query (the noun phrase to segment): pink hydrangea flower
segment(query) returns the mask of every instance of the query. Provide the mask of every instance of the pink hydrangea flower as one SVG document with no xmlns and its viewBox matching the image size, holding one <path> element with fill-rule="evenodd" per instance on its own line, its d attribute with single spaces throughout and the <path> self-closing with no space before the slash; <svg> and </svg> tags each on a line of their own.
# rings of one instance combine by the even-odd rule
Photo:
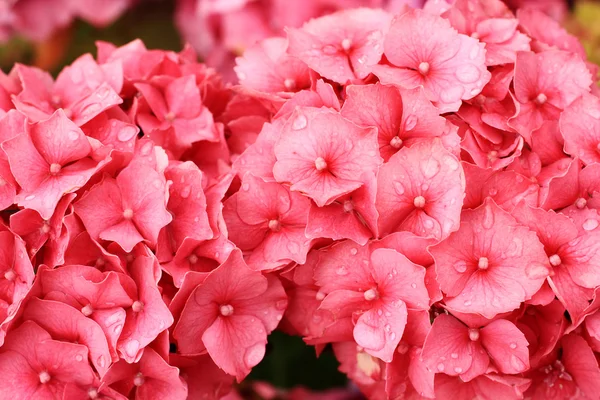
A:
<svg viewBox="0 0 600 400">
<path fill-rule="evenodd" d="M 310 20 L 298 29 L 288 29 L 289 54 L 302 60 L 311 68 L 326 78 L 342 84 L 358 79 L 363 79 L 370 73 L 373 66 L 379 62 L 383 53 L 383 41 L 391 20 L 392 16 L 383 10 L 360 8 L 351 10 L 346 10 L 316 19 Z"/>
<path fill-rule="evenodd" d="M 459 224 L 465 185 L 463 171 L 457 159 L 443 147 L 439 141 L 418 143 L 409 148 L 403 148 L 379 169 L 377 195 L 375 204 L 379 215 L 379 233 L 382 237 L 392 232 L 406 230 L 421 236 L 431 236 L 441 240 L 457 229 Z"/>
<path fill-rule="evenodd" d="M 485 47 L 478 40 L 458 33 L 447 20 L 420 10 L 413 10 L 394 18 L 384 42 L 385 56 L 389 64 L 380 65 L 373 68 L 373 71 L 383 83 L 396 85 L 407 88 L 423 86 L 428 99 L 435 103 L 441 112 L 457 111 L 461 101 L 471 99 L 480 93 L 483 87 L 490 79 L 490 75 L 485 66 Z"/>
<path fill-rule="evenodd" d="M 2 143 L 2 148 L 7 155 L 11 170 L 21 189 L 16 198 L 16 202 L 22 206 L 35 210 L 45 219 L 50 219 L 58 203 L 63 195 L 74 192 L 85 185 L 92 176 L 106 163 L 106 159 L 98 159 L 94 153 L 93 144 L 73 122 L 67 118 L 63 111 L 59 110 L 48 119 L 27 127 L 26 131 Z"/>
<path fill-rule="evenodd" d="M 445 303 L 454 310 L 465 313 L 477 313 L 487 318 L 492 318 L 498 314 L 511 311 L 519 307 L 522 302 L 531 298 L 537 291 L 550 273 L 550 264 L 542 245 L 534 233 L 525 226 L 521 225 L 509 214 L 498 207 L 493 201 L 488 199 L 483 205 L 474 210 L 466 210 L 461 214 L 461 227 L 444 241 L 430 249 L 435 261 L 437 275 L 440 287 L 447 297 Z"/>
<path fill-rule="evenodd" d="M 291 184 L 290 190 L 302 192 L 314 200 L 317 205 L 322 206 L 329 204 L 339 197 L 358 188 L 364 184 L 359 180 L 363 172 L 374 172 L 381 163 L 376 139 L 377 131 L 371 128 L 361 128 L 334 112 L 324 109 L 298 108 L 282 129 L 281 136 L 275 145 L 274 150 L 277 161 L 274 166 L 273 172 L 275 179 L 279 182 Z"/>
<path fill-rule="evenodd" d="M 286 295 L 278 279 L 272 276 L 265 276 L 248 268 L 242 258 L 240 251 L 234 251 L 225 262 L 206 277 L 203 282 L 192 291 L 178 321 L 173 334 L 181 353 L 186 354 L 198 354 L 206 350 L 218 366 L 241 381 L 264 356 L 267 335 L 276 327 L 287 305 Z"/>
<path fill-rule="evenodd" d="M 293 261 L 301 264 L 305 262 L 311 241 L 305 234 L 310 202 L 307 198 L 297 193 L 291 192 L 285 187 L 275 182 L 266 182 L 247 173 L 242 180 L 241 190 L 232 196 L 224 203 L 223 216 L 228 228 L 229 239 L 239 247 L 242 251 L 251 252 L 247 259 L 248 264 L 252 269 L 261 270 L 277 268 Z"/>
<path fill-rule="evenodd" d="M 151 245 L 155 245 L 161 228 L 167 225 L 173 219 L 166 209 L 165 192 L 165 180 L 158 172 L 140 163 L 133 162 L 115 178 L 107 177 L 90 189 L 75 205 L 75 211 L 82 220 L 91 237 L 96 240 L 100 239 L 117 242 L 125 251 L 131 251 L 136 244 L 147 240 Z"/>
</svg>

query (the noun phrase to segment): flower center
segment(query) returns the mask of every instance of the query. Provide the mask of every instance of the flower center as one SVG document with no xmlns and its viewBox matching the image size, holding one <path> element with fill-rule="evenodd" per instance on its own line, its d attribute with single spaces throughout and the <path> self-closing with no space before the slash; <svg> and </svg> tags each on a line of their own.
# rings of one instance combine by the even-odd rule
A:
<svg viewBox="0 0 600 400">
<path fill-rule="evenodd" d="M 469 329 L 469 338 L 471 341 L 475 341 L 479 340 L 480 335 L 479 331 L 480 330 L 476 328 L 473 328 Z"/>
<path fill-rule="evenodd" d="M 347 38 L 346 38 L 342 40 L 341 45 L 344 50 L 346 52 L 350 50 L 352 46 L 352 40 Z"/>
<path fill-rule="evenodd" d="M 219 309 L 221 315 L 224 316 L 229 316 L 233 314 L 234 310 L 233 306 L 228 304 L 224 305 L 221 305 Z"/>
<path fill-rule="evenodd" d="M 351 200 L 346 200 L 345 202 L 344 200 L 343 206 L 344 212 L 348 213 L 354 210 L 353 204 Z"/>
<path fill-rule="evenodd" d="M 39 377 L 40 383 L 44 384 L 50 381 L 51 377 L 48 372 L 44 371 L 43 371 L 39 373 Z"/>
<path fill-rule="evenodd" d="M 123 211 L 123 217 L 126 219 L 132 219 L 134 212 L 133 214 L 133 210 L 128 208 Z"/>
<path fill-rule="evenodd" d="M 133 302 L 132 306 L 131 306 L 133 311 L 137 313 L 138 312 L 142 311 L 143 307 L 144 309 L 144 305 L 141 301 L 137 300 Z"/>
<path fill-rule="evenodd" d="M 401 138 L 397 136 L 394 136 L 390 141 L 390 146 L 396 149 L 398 149 L 403 146 L 403 142 Z"/>
<path fill-rule="evenodd" d="M 144 384 L 145 380 L 144 377 L 141 372 L 140 372 L 136 374 L 133 380 L 134 385 L 138 387 Z"/>
<path fill-rule="evenodd" d="M 294 79 L 288 78 L 284 80 L 284 85 L 287 90 L 290 91 L 296 88 L 296 83 Z"/>
<path fill-rule="evenodd" d="M 587 200 L 583 198 L 578 198 L 575 203 L 575 205 L 578 209 L 582 209 L 586 207 L 587 203 Z"/>
<path fill-rule="evenodd" d="M 318 157 L 315 161 L 315 166 L 318 171 L 323 171 L 323 170 L 327 169 L 328 166 L 326 161 L 321 157 Z"/>
<path fill-rule="evenodd" d="M 482 270 L 486 270 L 488 268 L 489 264 L 488 258 L 486 257 L 480 257 L 478 261 L 478 268 Z"/>
<path fill-rule="evenodd" d="M 9 281 L 14 281 L 16 278 L 16 274 L 13 269 L 8 269 L 4 274 L 5 279 Z"/>
<path fill-rule="evenodd" d="M 419 72 L 423 75 L 427 75 L 429 73 L 430 69 L 430 64 L 427 62 L 421 62 L 418 67 Z"/>
<path fill-rule="evenodd" d="M 549 257 L 549 261 L 551 265 L 555 267 L 561 264 L 562 261 L 559 255 L 558 254 L 554 254 Z"/>
<path fill-rule="evenodd" d="M 543 93 L 541 93 L 537 95 L 537 96 L 534 100 L 534 102 L 538 105 L 543 105 L 547 100 L 547 96 Z"/>
<path fill-rule="evenodd" d="M 59 173 L 61 169 L 61 165 L 57 163 L 54 163 L 50 165 L 50 174 L 55 175 Z"/>
<path fill-rule="evenodd" d="M 281 229 L 281 223 L 279 220 L 273 219 L 268 222 L 268 226 L 271 231 L 275 232 L 279 232 Z"/>
<path fill-rule="evenodd" d="M 425 204 L 426 201 L 424 197 L 422 196 L 417 196 L 416 198 L 415 196 L 413 203 L 416 208 L 423 208 Z"/>
<path fill-rule="evenodd" d="M 91 305 L 92 304 L 88 304 L 82 308 L 81 311 L 83 315 L 87 317 L 91 315 L 93 313 L 93 309 Z"/>
<path fill-rule="evenodd" d="M 376 288 L 372 288 L 364 292 L 364 296 L 365 300 L 370 301 L 372 301 L 378 298 L 379 298 L 379 294 Z"/>
</svg>

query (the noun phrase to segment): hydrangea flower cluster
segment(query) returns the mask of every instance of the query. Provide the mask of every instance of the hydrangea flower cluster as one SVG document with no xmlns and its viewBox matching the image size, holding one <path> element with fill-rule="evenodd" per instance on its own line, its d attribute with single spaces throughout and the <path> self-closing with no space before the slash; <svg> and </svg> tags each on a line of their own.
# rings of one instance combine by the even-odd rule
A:
<svg viewBox="0 0 600 400">
<path fill-rule="evenodd" d="M 218 69 L 227 80 L 235 81 L 235 76 L 232 72 L 236 56 L 240 55 L 257 41 L 273 36 L 285 35 L 285 28 L 290 27 L 297 28 L 310 19 L 319 17 L 333 12 L 351 8 L 364 7 L 381 8 L 393 14 L 399 13 L 406 5 L 416 8 L 422 8 L 426 2 L 425 0 L 305 0 L 298 2 L 283 0 L 177 0 L 175 20 L 182 37 L 193 46 L 210 66 Z M 563 20 L 567 13 L 567 0 L 503 0 L 513 10 L 526 7 L 543 11 L 557 20 Z M 430 5 L 437 2 L 442 7 L 446 7 L 455 0 L 429 0 Z"/>
<path fill-rule="evenodd" d="M 301 336 L 320 353 L 330 343 L 343 370 L 368 398 L 546 399 L 597 398 L 600 391 L 600 298 L 600 102 L 595 84 L 596 66 L 589 64 L 579 43 L 546 14 L 530 9 L 513 14 L 500 0 L 457 0 L 453 5 L 431 0 L 422 10 L 401 6 L 393 13 L 377 8 L 352 8 L 323 16 L 256 44 L 235 61 L 239 85 L 225 85 L 215 71 L 198 62 L 190 47 L 179 53 L 146 49 L 141 40 L 119 47 L 99 42 L 97 58 L 84 54 L 54 79 L 42 70 L 21 65 L 0 76 L 0 196 L 1 216 L 0 398 L 79 399 L 240 399 L 234 388 L 264 357 L 268 335 L 275 329 Z M 310 398 L 311 394 L 293 390 L 288 398 Z"/>
</svg>

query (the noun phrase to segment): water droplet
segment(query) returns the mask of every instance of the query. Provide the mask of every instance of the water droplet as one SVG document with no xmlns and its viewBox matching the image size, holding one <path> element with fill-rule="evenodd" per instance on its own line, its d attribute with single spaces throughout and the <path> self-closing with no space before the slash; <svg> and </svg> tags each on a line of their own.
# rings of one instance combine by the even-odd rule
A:
<svg viewBox="0 0 600 400">
<path fill-rule="evenodd" d="M 137 134 L 137 130 L 135 127 L 131 126 L 125 126 L 118 132 L 117 136 L 118 140 L 122 142 L 126 142 L 130 140 Z"/>
<path fill-rule="evenodd" d="M 356 255 L 358 253 L 358 249 L 356 248 L 352 248 L 350 251 L 351 255 Z"/>
<path fill-rule="evenodd" d="M 341 266 L 336 269 L 336 274 L 340 276 L 343 276 L 348 274 L 348 272 L 345 266 Z"/>
<path fill-rule="evenodd" d="M 298 115 L 297 115 L 292 124 L 292 129 L 295 130 L 301 130 L 306 128 L 308 124 L 308 121 L 305 115 L 300 114 Z"/>
<path fill-rule="evenodd" d="M 333 55 L 337 53 L 338 53 L 338 48 L 332 45 L 327 45 L 322 48 L 323 53 L 327 55 Z"/>
<path fill-rule="evenodd" d="M 245 351 L 244 358 L 244 363 L 247 365 L 245 366 L 250 368 L 256 365 L 263 359 L 265 352 L 265 345 L 261 343 L 258 343 L 251 346 Z"/>
<path fill-rule="evenodd" d="M 110 88 L 106 85 L 102 85 L 104 86 L 99 87 L 97 91 L 96 92 L 96 96 L 100 99 L 105 99 L 110 93 Z"/>
<path fill-rule="evenodd" d="M 465 300 L 463 304 L 467 307 L 468 307 L 473 303 L 469 300 Z"/>
<path fill-rule="evenodd" d="M 406 120 L 405 122 L 404 129 L 406 131 L 410 131 L 415 128 L 416 124 L 417 124 L 418 120 L 417 116 L 413 115 L 409 115 Z"/>
<path fill-rule="evenodd" d="M 390 340 L 393 341 L 395 340 L 396 336 L 397 335 L 393 332 L 391 332 L 390 335 Z"/>
<path fill-rule="evenodd" d="M 394 189 L 397 195 L 403 195 L 405 191 L 404 187 L 401 182 L 397 181 L 394 181 L 393 184 Z"/>
<path fill-rule="evenodd" d="M 149 141 L 142 146 L 140 150 L 140 154 L 143 156 L 145 156 L 149 155 L 153 148 L 153 143 Z"/>
<path fill-rule="evenodd" d="M 455 171 L 459 168 L 459 164 L 455 157 L 454 157 L 450 155 L 445 155 L 442 159 L 443 162 L 450 170 Z"/>
<path fill-rule="evenodd" d="M 467 268 L 467 265 L 465 261 L 461 260 L 459 261 L 457 261 L 453 266 L 456 271 L 460 273 L 462 273 L 466 272 Z"/>
<path fill-rule="evenodd" d="M 101 355 L 102 356 L 99 356 L 97 360 L 97 364 L 102 368 L 104 368 L 106 366 L 106 362 L 105 357 Z"/>
<path fill-rule="evenodd" d="M 591 231 L 597 228 L 599 224 L 598 220 L 594 219 L 588 219 L 582 224 L 582 228 L 587 231 Z"/>
<path fill-rule="evenodd" d="M 461 66 L 457 69 L 456 73 L 456 77 L 460 82 L 465 83 L 474 83 L 479 79 L 481 75 L 479 69 L 475 66 L 471 64 L 468 64 Z"/>
<path fill-rule="evenodd" d="M 81 362 L 83 360 L 83 356 L 81 354 L 77 354 L 75 358 L 75 359 L 77 362 Z"/>
<path fill-rule="evenodd" d="M 541 279 L 547 277 L 549 273 L 549 271 L 547 267 L 541 264 L 535 263 L 530 263 L 532 264 L 528 264 L 525 268 L 525 272 L 527 276 L 531 279 Z"/>
<path fill-rule="evenodd" d="M 513 342 L 513 343 L 510 344 L 510 348 L 512 349 L 516 349 L 517 348 L 517 344 Z"/>
<path fill-rule="evenodd" d="M 25 197 L 25 200 L 28 201 L 33 200 L 35 197 L 35 195 L 29 195 Z"/>
<path fill-rule="evenodd" d="M 181 190 L 180 195 L 183 198 L 188 198 L 190 194 L 191 190 L 191 186 L 187 185 Z"/>
<path fill-rule="evenodd" d="M 130 358 L 134 358 L 137 354 L 139 350 L 140 346 L 140 345 L 139 341 L 135 340 L 129 340 L 124 346 L 124 348 L 125 354 L 129 356 Z"/>
<path fill-rule="evenodd" d="M 421 164 L 421 171 L 426 178 L 429 179 L 433 178 L 440 170 L 440 165 L 438 161 L 434 159 L 428 159 L 427 161 Z"/>
<path fill-rule="evenodd" d="M 247 191 L 249 190 L 249 185 L 246 181 L 246 183 L 243 183 L 242 186 L 242 190 Z"/>
<path fill-rule="evenodd" d="M 384 329 L 387 331 L 385 332 L 390 332 L 391 330 L 391 326 L 388 324 L 387 323 L 384 327 Z M 381 311 L 380 309 L 379 311 Z"/>
<path fill-rule="evenodd" d="M 456 353 L 452 353 L 451 356 L 452 359 L 456 359 L 458 358 L 458 354 Z"/>
<path fill-rule="evenodd" d="M 523 251 L 523 243 L 521 239 L 515 237 L 512 241 L 507 250 L 507 255 L 511 257 L 521 256 Z"/>
<path fill-rule="evenodd" d="M 445 367 L 443 363 L 439 363 L 437 366 L 438 371 L 440 371 L 440 372 L 444 371 Z"/>
<path fill-rule="evenodd" d="M 459 374 L 463 372 L 463 369 L 460 367 L 456 367 L 455 366 L 454 371 Z"/>
<path fill-rule="evenodd" d="M 411 283 L 411 287 L 414 289 L 416 289 L 417 286 L 416 283 Z"/>
<path fill-rule="evenodd" d="M 484 208 L 484 213 L 482 221 L 482 226 L 486 229 L 490 229 L 493 227 L 495 220 L 493 213 L 493 212 L 489 203 L 486 203 L 485 207 Z"/>
</svg>

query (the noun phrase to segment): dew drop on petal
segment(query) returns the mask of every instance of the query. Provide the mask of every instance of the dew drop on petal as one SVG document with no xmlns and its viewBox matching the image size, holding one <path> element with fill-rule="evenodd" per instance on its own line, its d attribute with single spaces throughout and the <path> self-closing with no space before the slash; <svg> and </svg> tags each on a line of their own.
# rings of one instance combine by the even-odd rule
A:
<svg viewBox="0 0 600 400">
<path fill-rule="evenodd" d="M 83 360 L 83 356 L 81 354 L 77 354 L 75 358 L 75 359 L 77 362 L 81 362 Z"/>
<path fill-rule="evenodd" d="M 466 272 L 467 268 L 467 265 L 465 261 L 460 260 L 460 261 L 455 262 L 453 266 L 456 271 L 460 273 L 462 273 Z"/>
<path fill-rule="evenodd" d="M 332 45 L 327 45 L 322 48 L 323 53 L 327 55 L 333 55 L 337 53 L 338 53 L 338 48 Z"/>
<path fill-rule="evenodd" d="M 123 128 L 118 132 L 117 136 L 118 140 L 122 142 L 126 142 L 130 140 L 137 134 L 137 130 L 135 127 L 131 126 L 127 126 Z"/>
<path fill-rule="evenodd" d="M 433 178 L 440 170 L 440 165 L 438 161 L 434 159 L 430 159 L 425 162 L 421 164 L 421 170 L 424 176 L 429 179 Z"/>
<path fill-rule="evenodd" d="M 484 214 L 482 222 L 482 226 L 486 229 L 491 229 L 494 224 L 495 220 L 493 213 L 493 212 L 489 203 L 488 202 L 485 206 L 484 210 Z"/>
<path fill-rule="evenodd" d="M 456 359 L 458 358 L 458 354 L 456 353 L 452 353 L 451 356 L 452 359 Z"/>
<path fill-rule="evenodd" d="M 454 371 L 459 374 L 463 372 L 463 369 L 460 367 L 456 367 L 455 366 Z"/>
<path fill-rule="evenodd" d="M 437 366 L 438 371 L 440 371 L 440 372 L 444 371 L 445 367 L 443 363 L 439 363 Z"/>
<path fill-rule="evenodd" d="M 598 220 L 594 219 L 586 219 L 582 225 L 582 228 L 587 231 L 591 231 L 597 228 L 599 225 L 600 224 Z"/>
<path fill-rule="evenodd" d="M 263 359 L 265 352 L 265 345 L 261 343 L 258 343 L 251 346 L 245 351 L 244 358 L 244 362 L 246 366 L 250 368 L 256 365 Z"/>
<path fill-rule="evenodd" d="M 181 190 L 180 195 L 183 198 L 188 198 L 190 194 L 191 190 L 191 186 L 187 185 Z"/>
<path fill-rule="evenodd" d="M 308 124 L 308 121 L 306 116 L 302 114 L 298 114 L 292 123 L 292 129 L 295 130 L 301 130 L 306 128 Z"/>
<path fill-rule="evenodd" d="M 513 342 L 513 343 L 510 344 L 510 348 L 512 349 L 516 349 L 517 348 L 517 344 Z"/>
<path fill-rule="evenodd" d="M 397 195 L 403 195 L 405 191 L 404 187 L 401 182 L 397 181 L 394 181 L 393 184 L 394 189 Z"/>
<path fill-rule="evenodd" d="M 467 64 L 459 67 L 456 71 L 456 77 L 460 82 L 465 83 L 473 83 L 477 81 L 480 77 L 480 73 L 479 69 L 475 66 L 471 64 Z"/>
<path fill-rule="evenodd" d="M 547 267 L 541 264 L 535 263 L 529 263 L 525 268 L 525 272 L 527 276 L 531 279 L 541 279 L 547 277 L 549 273 L 549 271 Z"/>
<path fill-rule="evenodd" d="M 104 356 L 99 356 L 97 360 L 97 364 L 102 368 L 104 368 L 106 365 L 106 360 Z M 136 351 L 137 353 L 137 350 Z"/>
<path fill-rule="evenodd" d="M 418 121 L 418 117 L 415 115 L 409 115 L 406 120 L 404 126 L 404 130 L 406 131 L 410 131 L 415 128 L 416 125 Z"/>
<path fill-rule="evenodd" d="M 28 201 L 33 200 L 35 197 L 35 195 L 29 195 L 25 197 L 25 200 Z"/>
</svg>

